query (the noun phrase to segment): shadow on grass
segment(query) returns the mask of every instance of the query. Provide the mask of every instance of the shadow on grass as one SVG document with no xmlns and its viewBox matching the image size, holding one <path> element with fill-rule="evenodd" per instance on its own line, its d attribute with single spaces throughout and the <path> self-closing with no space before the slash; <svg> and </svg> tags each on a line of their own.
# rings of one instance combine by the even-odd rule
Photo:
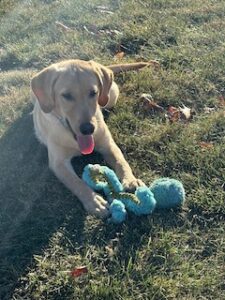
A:
<svg viewBox="0 0 225 300">
<path fill-rule="evenodd" d="M 35 137 L 33 128 L 32 117 L 29 113 L 30 108 L 23 112 L 23 116 L 14 123 L 0 140 L 0 179 L 0 233 L 1 237 L 0 244 L 0 299 L 9 299 L 18 279 L 25 272 L 27 267 L 31 264 L 33 255 L 41 253 L 48 244 L 49 240 L 56 230 L 70 219 L 68 227 L 73 231 L 75 227 L 80 237 L 82 235 L 84 220 L 86 215 L 77 199 L 59 182 L 48 168 L 47 153 L 46 148 L 37 141 Z M 80 173 L 82 167 L 80 163 L 81 159 L 79 158 L 78 168 Z M 87 157 L 83 162 L 83 164 L 89 163 Z"/>
</svg>

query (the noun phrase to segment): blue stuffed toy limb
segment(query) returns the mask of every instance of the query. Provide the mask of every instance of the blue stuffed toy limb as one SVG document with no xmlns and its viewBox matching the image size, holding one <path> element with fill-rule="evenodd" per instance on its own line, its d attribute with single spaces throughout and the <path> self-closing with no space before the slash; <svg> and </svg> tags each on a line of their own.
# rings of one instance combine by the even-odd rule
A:
<svg viewBox="0 0 225 300">
<path fill-rule="evenodd" d="M 106 166 L 94 165 L 89 164 L 84 169 L 82 177 L 85 182 L 93 189 L 97 191 L 103 191 L 110 204 L 111 221 L 115 223 L 122 223 L 125 219 L 127 214 L 126 210 L 130 211 L 139 216 L 142 215 L 151 214 L 155 208 L 170 208 L 182 205 L 185 199 L 185 192 L 182 183 L 178 180 L 167 178 L 161 178 L 154 181 L 150 187 L 138 187 L 134 193 L 136 194 L 126 193 L 115 172 Z"/>
<path fill-rule="evenodd" d="M 109 209 L 111 216 L 112 217 L 108 220 L 118 224 L 123 222 L 124 221 L 125 221 L 127 213 L 126 210 L 125 206 L 120 200 L 114 199 L 111 204 Z"/>
</svg>

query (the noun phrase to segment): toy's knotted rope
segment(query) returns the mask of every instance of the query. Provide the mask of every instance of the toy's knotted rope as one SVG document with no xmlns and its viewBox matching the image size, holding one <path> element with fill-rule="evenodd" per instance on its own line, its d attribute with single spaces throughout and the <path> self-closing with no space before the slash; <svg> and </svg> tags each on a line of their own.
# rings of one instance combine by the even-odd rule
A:
<svg viewBox="0 0 225 300">
<path fill-rule="evenodd" d="M 105 173 L 103 169 L 97 168 L 91 168 L 90 171 L 90 177 L 92 181 L 98 184 L 99 183 L 107 183 L 108 185 L 109 192 L 108 196 L 110 200 L 114 199 L 126 201 L 126 200 L 130 200 L 134 202 L 135 204 L 139 205 L 140 203 L 140 201 L 136 195 L 129 193 L 125 192 L 121 192 L 119 193 L 115 191 L 113 184 L 110 177 Z"/>
</svg>

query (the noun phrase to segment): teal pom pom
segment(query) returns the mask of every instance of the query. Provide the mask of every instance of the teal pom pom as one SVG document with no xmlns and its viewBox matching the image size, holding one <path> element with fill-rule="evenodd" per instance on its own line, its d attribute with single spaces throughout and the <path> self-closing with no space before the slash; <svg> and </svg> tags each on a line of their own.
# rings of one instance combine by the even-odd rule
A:
<svg viewBox="0 0 225 300">
<path fill-rule="evenodd" d="M 156 208 L 172 208 L 177 206 L 181 206 L 184 203 L 185 199 L 185 191 L 182 183 L 179 181 L 175 179 L 167 178 L 162 178 L 155 180 L 150 187 L 151 190 L 156 200 Z"/>
<path fill-rule="evenodd" d="M 153 194 L 149 188 L 147 187 L 138 187 L 135 192 L 135 195 L 139 201 L 139 203 L 136 203 L 130 199 L 133 199 L 131 198 L 132 194 L 129 198 L 129 193 L 127 199 L 122 198 L 121 200 L 125 205 L 125 206 L 128 210 L 132 212 L 136 215 L 140 216 L 141 215 L 147 214 L 151 214 L 153 211 L 156 205 L 156 202 Z"/>
<path fill-rule="evenodd" d="M 110 222 L 111 220 L 114 223 L 118 223 L 116 224 L 122 223 L 125 219 L 127 214 L 126 211 L 125 205 L 120 201 L 115 199 L 111 204 L 109 210 L 111 214 Z"/>
</svg>

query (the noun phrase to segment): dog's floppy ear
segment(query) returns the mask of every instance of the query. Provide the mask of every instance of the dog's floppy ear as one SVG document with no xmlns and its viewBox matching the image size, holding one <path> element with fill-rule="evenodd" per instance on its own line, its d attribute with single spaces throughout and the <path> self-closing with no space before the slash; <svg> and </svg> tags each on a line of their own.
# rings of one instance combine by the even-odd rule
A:
<svg viewBox="0 0 225 300">
<path fill-rule="evenodd" d="M 113 80 L 113 72 L 109 69 L 106 67 L 102 66 L 102 65 L 95 62 L 91 61 L 92 65 L 94 65 L 96 71 L 100 84 L 100 92 L 98 100 L 98 102 L 101 107 L 105 107 L 109 99 L 109 93 Z"/>
<path fill-rule="evenodd" d="M 58 73 L 59 74 L 54 66 L 50 66 L 50 67 L 44 69 L 34 76 L 31 81 L 31 87 L 33 92 L 37 98 L 39 102 L 41 109 L 46 113 L 47 113 L 51 112 L 54 107 L 55 104 L 54 99 L 54 86 L 58 77 Z"/>
</svg>

